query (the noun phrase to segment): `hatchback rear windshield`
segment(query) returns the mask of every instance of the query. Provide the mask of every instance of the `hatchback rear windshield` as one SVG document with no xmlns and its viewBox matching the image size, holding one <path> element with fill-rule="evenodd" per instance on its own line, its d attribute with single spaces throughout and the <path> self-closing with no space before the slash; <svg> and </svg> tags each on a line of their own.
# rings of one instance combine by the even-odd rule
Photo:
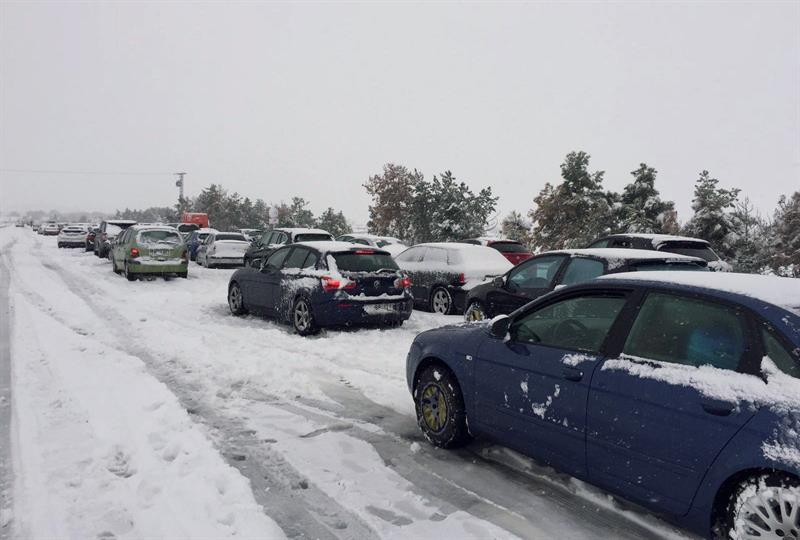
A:
<svg viewBox="0 0 800 540">
<path fill-rule="evenodd" d="M 241 234 L 231 233 L 226 233 L 222 234 L 216 234 L 216 241 L 223 240 L 229 240 L 246 241 L 245 237 Z"/>
<path fill-rule="evenodd" d="M 150 231 L 144 231 L 139 233 L 138 240 L 140 243 L 147 244 L 163 244 L 176 245 L 182 242 L 181 236 L 177 232 L 161 230 L 154 230 Z"/>
<path fill-rule="evenodd" d="M 373 253 L 363 253 L 350 252 L 332 254 L 337 266 L 340 271 L 353 272 L 374 272 L 383 269 L 388 269 L 395 270 L 399 268 L 393 258 L 389 254 Z"/>
<path fill-rule="evenodd" d="M 669 243 L 664 243 L 659 246 L 659 251 L 663 251 L 701 258 L 707 262 L 711 262 L 719 260 L 719 257 L 715 254 L 711 248 L 704 244 L 688 242 L 667 242 Z"/>
<path fill-rule="evenodd" d="M 294 241 L 297 242 L 305 242 L 324 241 L 328 241 L 332 240 L 331 236 L 327 234 L 311 233 L 301 234 L 296 235 Z"/>
<path fill-rule="evenodd" d="M 527 253 L 528 251 L 523 245 L 515 242 L 493 242 L 489 246 L 501 252 L 508 253 Z"/>
<path fill-rule="evenodd" d="M 115 236 L 119 234 L 122 230 L 122 228 L 116 225 L 107 223 L 106 225 L 106 229 L 105 231 L 108 236 Z"/>
</svg>

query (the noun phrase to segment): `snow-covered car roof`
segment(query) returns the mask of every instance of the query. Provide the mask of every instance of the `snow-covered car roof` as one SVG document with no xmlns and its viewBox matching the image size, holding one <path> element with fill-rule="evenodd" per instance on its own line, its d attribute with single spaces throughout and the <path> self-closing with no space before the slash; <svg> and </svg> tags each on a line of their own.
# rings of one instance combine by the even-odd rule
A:
<svg viewBox="0 0 800 540">
<path fill-rule="evenodd" d="M 643 273 L 623 273 L 604 275 L 597 279 L 611 279 L 644 282 L 667 283 L 737 294 L 753 298 L 783 308 L 800 316 L 800 279 L 752 274 L 688 272 L 673 271 L 667 272 L 654 271 Z"/>
<path fill-rule="evenodd" d="M 347 242 L 337 241 L 310 241 L 306 242 L 300 242 L 288 245 L 300 245 L 309 247 L 317 250 L 323 253 L 328 252 L 362 250 L 366 250 L 378 252 L 384 252 L 388 254 L 384 249 Z"/>
<path fill-rule="evenodd" d="M 521 242 L 514 240 L 506 238 L 498 237 L 472 237 L 465 240 L 479 241 L 482 245 L 486 245 L 489 243 L 503 242 L 510 243 L 514 243 L 521 244 Z"/>
<path fill-rule="evenodd" d="M 109 224 L 120 225 L 134 225 L 138 223 L 137 221 L 133 220 L 113 219 L 109 219 L 111 220 L 105 220 L 105 223 Z"/>
<path fill-rule="evenodd" d="M 600 258 L 608 260 L 632 260 L 636 259 L 643 260 L 677 260 L 684 261 L 705 262 L 702 258 L 667 252 L 637 249 L 617 248 L 586 248 L 584 249 L 577 249 L 557 250 L 545 252 L 539 255 L 550 254 L 568 254 L 572 256 L 588 256 Z"/>
<path fill-rule="evenodd" d="M 368 233 L 347 233 L 340 236 L 349 236 L 355 238 L 390 241 L 391 243 L 402 244 L 404 243 L 402 241 L 395 237 L 381 235 L 377 235 Z"/>
<path fill-rule="evenodd" d="M 217 230 L 212 228 L 199 228 L 192 231 L 190 232 L 195 232 L 205 234 L 209 234 L 221 232 Z"/>
<path fill-rule="evenodd" d="M 698 238 L 674 235 L 643 233 L 618 233 L 620 234 L 609 235 L 609 237 L 616 237 L 620 236 L 650 240 L 653 246 L 657 247 L 662 244 L 668 242 L 690 242 L 701 243 L 705 245 L 709 245 L 708 241 Z"/>
<path fill-rule="evenodd" d="M 324 234 L 331 235 L 328 231 L 316 228 L 296 228 L 279 227 L 272 230 L 275 231 L 286 232 L 293 235 L 300 234 Z"/>
<path fill-rule="evenodd" d="M 130 228 L 136 231 L 164 230 L 179 233 L 179 231 L 174 227 L 166 225 L 157 225 L 141 224 L 137 224 L 130 227 Z"/>
<path fill-rule="evenodd" d="M 464 251 L 485 249 L 485 246 L 460 242 L 431 242 L 425 243 L 416 244 L 410 247 L 434 247 L 457 251 Z"/>
</svg>

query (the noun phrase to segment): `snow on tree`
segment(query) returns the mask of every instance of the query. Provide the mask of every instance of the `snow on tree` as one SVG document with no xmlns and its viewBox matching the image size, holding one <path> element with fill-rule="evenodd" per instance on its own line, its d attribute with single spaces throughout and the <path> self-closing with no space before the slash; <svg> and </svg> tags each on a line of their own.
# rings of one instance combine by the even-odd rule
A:
<svg viewBox="0 0 800 540">
<path fill-rule="evenodd" d="M 562 182 L 557 185 L 547 183 L 534 200 L 535 206 L 528 215 L 534 224 L 531 238 L 534 249 L 543 250 L 583 247 L 599 236 L 609 233 L 614 222 L 609 195 L 602 190 L 603 171 L 589 172 L 588 168 L 590 157 L 587 153 L 580 151 L 568 153 L 561 167 Z"/>
<path fill-rule="evenodd" d="M 771 260 L 771 265 L 777 274 L 796 278 L 800 277 L 800 191 L 796 191 L 790 197 L 782 196 L 778 203 L 778 208 L 775 212 L 772 229 L 773 237 L 773 254 Z"/>
<path fill-rule="evenodd" d="M 502 220 L 501 227 L 501 235 L 505 238 L 523 243 L 527 246 L 530 242 L 531 224 L 522 214 L 516 211 L 512 211 Z"/>
<path fill-rule="evenodd" d="M 369 209 L 368 229 L 375 234 L 393 236 L 408 240 L 411 232 L 411 208 L 415 186 L 423 181 L 423 174 L 416 170 L 410 172 L 406 167 L 387 162 L 381 174 L 371 176 L 364 185 L 372 200 Z"/>
<path fill-rule="evenodd" d="M 683 233 L 689 236 L 700 238 L 709 242 L 714 250 L 723 258 L 728 259 L 734 255 L 734 225 L 730 210 L 735 206 L 740 190 L 736 188 L 726 189 L 718 187 L 719 180 L 711 177 L 708 171 L 703 169 L 695 185 L 692 207 L 694 214 L 684 227 Z"/>
<path fill-rule="evenodd" d="M 671 224 L 670 220 L 674 219 L 674 203 L 670 201 L 662 201 L 655 186 L 657 170 L 641 162 L 640 167 L 630 173 L 634 178 L 633 182 L 625 186 L 619 200 L 619 205 L 615 210 L 618 222 L 618 229 L 622 232 L 651 233 L 665 233 L 665 223 Z"/>
<path fill-rule="evenodd" d="M 748 197 L 741 201 L 737 200 L 731 213 L 731 220 L 733 227 L 730 238 L 733 254 L 730 261 L 735 271 L 749 273 L 762 271 L 770 258 L 769 226 L 761 217 Z"/>
<path fill-rule="evenodd" d="M 349 232 L 351 229 L 344 215 L 341 211 L 337 212 L 331 207 L 328 207 L 319 217 L 316 221 L 316 227 L 327 231 L 335 237 L 337 237 Z"/>
</svg>

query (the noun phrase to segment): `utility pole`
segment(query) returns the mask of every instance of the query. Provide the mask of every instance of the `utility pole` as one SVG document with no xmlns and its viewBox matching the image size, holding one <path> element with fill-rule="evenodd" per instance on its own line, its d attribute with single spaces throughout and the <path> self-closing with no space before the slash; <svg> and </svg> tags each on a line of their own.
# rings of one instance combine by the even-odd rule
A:
<svg viewBox="0 0 800 540">
<path fill-rule="evenodd" d="M 176 186 L 179 187 L 179 203 L 181 211 L 185 210 L 184 193 L 184 177 L 187 172 L 179 172 L 174 174 L 179 178 L 176 182 Z"/>
</svg>

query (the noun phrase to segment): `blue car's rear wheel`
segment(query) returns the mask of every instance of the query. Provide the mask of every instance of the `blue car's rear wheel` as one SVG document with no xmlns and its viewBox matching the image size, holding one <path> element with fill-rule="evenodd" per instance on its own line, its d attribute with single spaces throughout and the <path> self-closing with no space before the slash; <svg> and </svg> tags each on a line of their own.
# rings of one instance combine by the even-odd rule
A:
<svg viewBox="0 0 800 540">
<path fill-rule="evenodd" d="M 751 478 L 739 486 L 731 496 L 726 515 L 722 516 L 724 523 L 715 533 L 717 538 L 736 538 L 740 540 L 800 540 L 800 482 L 795 478 L 774 474 Z"/>
<path fill-rule="evenodd" d="M 246 313 L 246 310 L 244 306 L 243 295 L 240 287 L 238 283 L 234 282 L 229 286 L 228 302 L 230 311 L 234 315 L 242 315 Z"/>
<path fill-rule="evenodd" d="M 301 296 L 295 300 L 291 315 L 292 324 L 295 330 L 298 334 L 303 336 L 315 334 L 318 330 L 310 301 L 305 297 Z"/>
<path fill-rule="evenodd" d="M 468 442 L 471 438 L 468 431 L 465 408 L 460 387 L 455 377 L 448 369 L 438 365 L 433 365 L 424 369 L 419 378 L 414 394 L 418 425 L 427 439 L 436 446 L 444 448 L 455 448 Z"/>
</svg>

